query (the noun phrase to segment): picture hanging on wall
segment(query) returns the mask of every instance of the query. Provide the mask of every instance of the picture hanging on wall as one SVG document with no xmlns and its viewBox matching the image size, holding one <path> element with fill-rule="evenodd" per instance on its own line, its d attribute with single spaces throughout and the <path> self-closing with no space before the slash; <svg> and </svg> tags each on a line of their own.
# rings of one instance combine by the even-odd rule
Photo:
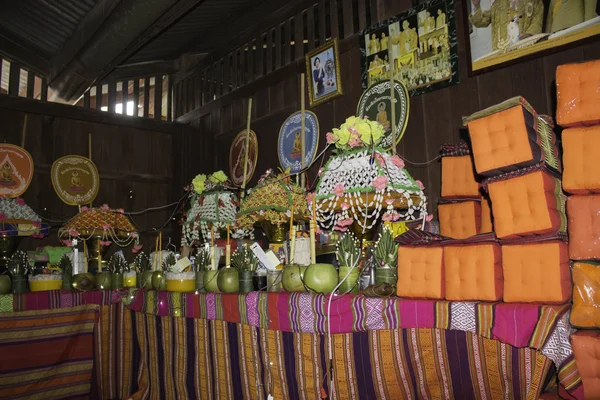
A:
<svg viewBox="0 0 600 400">
<path fill-rule="evenodd" d="M 340 70 L 338 42 L 337 37 L 335 39 L 328 41 L 323 45 L 316 49 L 306 54 L 306 70 L 308 78 L 308 90 L 310 107 L 326 102 L 338 96 L 343 94 Z"/>
<path fill-rule="evenodd" d="M 454 0 L 430 0 L 415 7 L 404 13 L 383 21 L 362 31 L 360 35 L 362 72 L 362 86 L 364 90 L 378 82 L 390 79 L 393 72 L 395 79 L 405 84 L 411 96 L 417 95 L 459 83 L 458 68 L 458 44 L 456 34 L 455 9 Z"/>
</svg>

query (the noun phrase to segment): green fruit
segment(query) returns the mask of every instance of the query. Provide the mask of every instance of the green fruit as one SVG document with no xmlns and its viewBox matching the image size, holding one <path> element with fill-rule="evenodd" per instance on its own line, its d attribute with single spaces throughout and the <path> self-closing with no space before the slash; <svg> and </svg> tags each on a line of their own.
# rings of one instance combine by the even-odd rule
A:
<svg viewBox="0 0 600 400">
<path fill-rule="evenodd" d="M 164 272 L 162 271 L 155 271 L 152 276 L 152 285 L 155 290 L 164 291 L 166 288 L 166 277 Z"/>
<path fill-rule="evenodd" d="M 204 287 L 207 292 L 215 292 L 219 291 L 218 281 L 218 277 L 219 271 L 217 270 L 209 270 L 205 272 L 204 279 Z"/>
<path fill-rule="evenodd" d="M 338 273 L 335 267 L 330 264 L 311 264 L 306 270 L 304 277 L 304 282 L 308 289 L 318 293 L 330 293 L 334 290 L 338 283 Z"/>
<path fill-rule="evenodd" d="M 150 271 L 145 271 L 140 274 L 141 276 L 139 286 L 145 289 L 153 289 L 152 283 L 152 279 L 153 275 L 154 272 L 149 270 Z"/>
<path fill-rule="evenodd" d="M 94 290 L 96 284 L 94 275 L 90 273 L 81 273 L 72 276 L 72 287 L 74 290 L 85 291 L 89 291 Z"/>
<path fill-rule="evenodd" d="M 226 293 L 235 293 L 239 292 L 239 276 L 238 271 L 234 268 L 224 268 L 219 271 L 218 280 L 218 287 L 221 292 Z"/>
<path fill-rule="evenodd" d="M 10 276 L 6 275 L 0 275 L 0 294 L 6 294 L 11 293 L 12 287 Z"/>
<path fill-rule="evenodd" d="M 306 266 L 288 265 L 283 269 L 282 276 L 282 284 L 284 289 L 289 292 L 300 292 L 307 291 L 302 281 L 307 268 Z"/>
</svg>

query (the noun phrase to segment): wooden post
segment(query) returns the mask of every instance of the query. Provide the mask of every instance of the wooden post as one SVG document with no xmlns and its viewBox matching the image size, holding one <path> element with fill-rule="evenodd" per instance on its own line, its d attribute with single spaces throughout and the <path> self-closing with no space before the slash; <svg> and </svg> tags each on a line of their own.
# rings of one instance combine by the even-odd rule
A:
<svg viewBox="0 0 600 400">
<path fill-rule="evenodd" d="M 249 149 L 250 133 L 251 114 L 252 108 L 252 100 L 251 96 L 248 100 L 247 122 L 246 129 L 245 148 L 244 161 L 244 169 L 242 187 L 242 191 L 241 196 L 243 200 L 245 193 L 246 183 L 248 160 Z"/>
<path fill-rule="evenodd" d="M 305 159 L 306 149 L 305 126 L 305 93 L 304 89 L 305 85 L 305 75 L 303 72 L 301 75 L 300 94 L 301 92 L 301 155 L 301 186 L 304 190 L 305 186 L 305 179 L 304 170 L 306 167 Z"/>
<path fill-rule="evenodd" d="M 394 76 L 395 72 L 393 56 L 392 45 L 392 39 L 391 35 L 388 35 L 388 58 L 389 62 L 390 82 L 390 92 L 391 114 L 392 143 L 392 151 L 393 155 L 396 155 L 396 127 L 395 104 L 395 83 Z"/>
<path fill-rule="evenodd" d="M 22 148 L 25 148 L 25 143 L 27 126 L 28 114 L 25 114 L 24 117 L 22 132 L 21 145 Z"/>
</svg>

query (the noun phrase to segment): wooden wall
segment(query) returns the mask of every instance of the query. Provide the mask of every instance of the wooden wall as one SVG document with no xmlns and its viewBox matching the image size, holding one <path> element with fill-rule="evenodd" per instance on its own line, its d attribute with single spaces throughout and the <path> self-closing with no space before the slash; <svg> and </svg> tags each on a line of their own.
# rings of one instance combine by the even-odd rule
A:
<svg viewBox="0 0 600 400">
<path fill-rule="evenodd" d="M 554 78 L 556 66 L 564 63 L 584 61 L 600 57 L 600 44 L 598 40 L 547 56 L 534 59 L 473 77 L 468 77 L 462 0 L 456 1 L 459 48 L 460 83 L 452 87 L 411 98 L 410 117 L 406 133 L 398 148 L 399 153 L 412 162 L 423 163 L 434 158 L 442 144 L 457 141 L 466 133 L 461 129 L 461 117 L 518 95 L 524 96 L 538 112 L 553 115 L 555 111 L 555 95 Z M 215 84 L 204 84 L 206 68 L 201 68 L 175 85 L 175 108 L 178 121 L 190 124 L 199 130 L 202 137 L 210 137 L 214 142 L 214 151 L 207 155 L 212 161 L 205 160 L 201 164 L 198 158 L 190 158 L 190 167 L 198 171 L 209 172 L 221 169 L 228 171 L 228 153 L 233 137 L 245 127 L 248 97 L 253 97 L 252 128 L 257 134 L 259 142 L 259 159 L 252 185 L 267 168 L 277 168 L 279 164 L 276 148 L 279 129 L 286 118 L 299 109 L 299 74 L 305 71 L 304 52 L 291 53 L 291 63 L 265 75 L 253 75 L 250 83 L 240 84 L 235 77 L 227 77 L 225 89 L 215 90 Z M 340 57 L 344 95 L 313 109 L 319 119 L 321 132 L 319 150 L 325 147 L 325 133 L 343 122 L 345 118 L 355 113 L 357 103 L 362 91 L 360 79 L 361 68 L 358 36 L 346 30 L 341 41 Z M 440 163 L 436 162 L 426 167 L 408 167 L 410 173 L 425 184 L 431 211 L 435 211 L 440 194 Z M 371 11 L 372 22 L 400 13 L 412 7 L 412 1 L 383 0 L 367 2 L 359 0 L 359 5 L 367 5 Z M 344 11 L 353 1 L 337 0 Z M 205 90 L 210 90 L 209 95 L 218 99 L 205 102 Z M 231 81 L 235 84 L 233 91 L 227 92 L 226 86 L 231 88 Z M 311 172 L 313 178 L 319 166 L 314 166 Z M 320 32 L 311 32 L 319 41 Z M 346 25 L 354 27 L 356 32 L 360 25 Z M 210 82 L 223 82 L 212 78 Z M 366 22 L 359 18 L 361 26 Z M 335 5 L 335 0 L 326 0 Z"/>
<path fill-rule="evenodd" d="M 107 204 L 113 208 L 122 208 L 128 211 L 139 211 L 152 207 L 162 206 L 178 200 L 183 194 L 183 177 L 186 172 L 179 154 L 184 138 L 192 135 L 192 129 L 187 126 L 132 117 L 121 116 L 69 106 L 1 95 L 0 100 L 0 119 L 2 123 L 2 140 L 20 146 L 24 116 L 28 115 L 25 146 L 34 159 L 35 171 L 31 185 L 23 197 L 28 205 L 32 207 L 43 217 L 53 221 L 52 225 L 57 226 L 77 213 L 76 207 L 66 205 L 58 198 L 51 185 L 50 172 L 52 163 L 62 156 L 72 154 L 88 156 L 88 134 L 92 133 L 92 159 L 98 168 L 101 180 L 99 193 L 93 205 Z M 161 228 L 168 220 L 175 207 L 133 216 L 134 221 L 145 233 L 141 237 L 147 251 L 157 234 L 150 231 L 154 228 Z M 43 245 L 58 245 L 56 228 L 46 240 L 26 239 L 20 248 L 28 249 Z M 163 227 L 166 236 L 171 236 L 178 246 L 179 229 L 174 220 Z M 176 218 L 180 217 L 179 209 Z"/>
</svg>

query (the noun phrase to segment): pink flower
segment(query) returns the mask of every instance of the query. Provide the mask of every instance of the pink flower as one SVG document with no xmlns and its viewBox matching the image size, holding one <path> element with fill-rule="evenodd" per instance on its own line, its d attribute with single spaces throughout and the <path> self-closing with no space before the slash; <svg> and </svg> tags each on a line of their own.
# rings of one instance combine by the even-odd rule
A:
<svg viewBox="0 0 600 400">
<path fill-rule="evenodd" d="M 332 144 L 337 142 L 338 140 L 339 142 L 339 138 L 338 138 L 331 132 L 327 132 L 326 136 L 327 144 Z"/>
<path fill-rule="evenodd" d="M 368 115 L 365 115 L 363 118 L 367 120 L 369 119 Z"/>
<path fill-rule="evenodd" d="M 124 209 L 120 208 L 116 210 L 117 212 L 123 214 L 125 213 Z"/>
<path fill-rule="evenodd" d="M 37 236 L 38 239 L 41 239 L 45 237 L 45 234 L 43 233 L 39 233 Z"/>
<path fill-rule="evenodd" d="M 109 246 L 113 243 L 110 241 L 100 241 L 100 245 L 105 246 Z"/>
<path fill-rule="evenodd" d="M 393 205 L 394 201 L 394 199 L 390 198 L 389 198 L 385 200 L 386 204 L 389 206 Z"/>
<path fill-rule="evenodd" d="M 360 136 L 357 131 L 352 131 L 350 138 L 348 143 L 351 148 L 359 147 L 363 144 L 362 143 Z"/>
<path fill-rule="evenodd" d="M 432 221 L 434 216 L 431 214 L 430 214 L 426 216 L 426 221 L 428 222 Z"/>
<path fill-rule="evenodd" d="M 317 223 L 316 232 L 315 230 L 316 234 L 322 234 L 323 232 L 321 228 L 320 228 L 318 224 Z"/>
<path fill-rule="evenodd" d="M 73 247 L 73 244 L 71 240 L 63 240 L 62 242 L 65 246 L 69 247 Z"/>
<path fill-rule="evenodd" d="M 390 158 L 391 163 L 395 166 L 399 168 L 403 168 L 405 167 L 405 163 L 404 162 L 399 156 L 395 155 Z"/>
<path fill-rule="evenodd" d="M 41 226 L 41 222 L 39 221 L 33 221 L 33 226 L 37 228 L 40 228 Z"/>
<path fill-rule="evenodd" d="M 100 208 L 105 211 L 111 210 L 110 209 L 110 208 L 107 204 L 103 204 Z"/>
<path fill-rule="evenodd" d="M 25 203 L 24 199 L 20 198 L 18 198 L 14 201 L 20 206 L 24 206 L 25 204 Z"/>
<path fill-rule="evenodd" d="M 423 184 L 420 180 L 417 180 L 416 183 L 418 187 L 422 190 L 426 189 L 425 188 Z"/>
<path fill-rule="evenodd" d="M 352 225 L 353 221 L 354 222 L 353 218 L 346 218 L 348 219 L 338 220 L 336 224 L 336 225 L 342 227 L 346 227 Z"/>
<path fill-rule="evenodd" d="M 33 238 L 38 238 L 38 234 L 34 232 L 35 233 L 33 233 L 29 236 Z"/>
<path fill-rule="evenodd" d="M 132 253 L 136 254 L 137 253 L 142 249 L 143 245 L 139 244 L 137 244 L 132 247 Z"/>
<path fill-rule="evenodd" d="M 314 192 L 310 192 L 312 193 L 308 193 L 306 198 L 308 203 L 309 208 L 312 209 L 312 204 L 314 197 L 315 199 L 316 193 Z"/>
<path fill-rule="evenodd" d="M 72 237 L 76 237 L 80 235 L 79 234 L 77 230 L 72 228 L 68 230 L 68 234 Z"/>
<path fill-rule="evenodd" d="M 136 232 L 131 232 L 131 234 L 130 234 L 132 238 L 138 238 L 139 236 L 140 235 Z"/>
<path fill-rule="evenodd" d="M 373 180 L 371 184 L 374 187 L 379 191 L 380 191 L 384 190 L 387 186 L 388 180 L 387 176 L 379 176 Z"/>
<path fill-rule="evenodd" d="M 82 206 L 81 208 L 81 212 L 85 212 L 89 210 L 90 209 L 86 206 Z"/>
<path fill-rule="evenodd" d="M 351 207 L 346 203 L 345 202 L 340 205 L 340 206 L 342 209 L 343 210 L 347 210 Z"/>
<path fill-rule="evenodd" d="M 345 232 L 348 231 L 348 227 L 342 226 L 340 226 L 336 225 L 335 229 L 341 232 Z"/>
<path fill-rule="evenodd" d="M 0 213 L 0 220 L 5 220 L 7 219 L 7 215 L 4 213 Z"/>
<path fill-rule="evenodd" d="M 323 172 L 323 168 L 321 168 L 318 170 L 318 174 L 316 175 L 321 176 L 322 172 Z"/>
<path fill-rule="evenodd" d="M 339 197 L 343 196 L 344 192 L 344 185 L 342 184 L 337 184 L 334 188 L 334 194 L 338 197 Z"/>
<path fill-rule="evenodd" d="M 384 167 L 385 165 L 385 161 L 383 157 L 380 153 L 375 153 L 374 157 L 375 159 L 381 167 Z"/>
<path fill-rule="evenodd" d="M 383 214 L 382 219 L 384 221 L 392 221 L 392 214 L 391 212 L 387 212 Z"/>
<path fill-rule="evenodd" d="M 110 228 L 112 227 L 108 224 L 103 224 L 102 227 L 104 231 L 112 229 Z"/>
</svg>

